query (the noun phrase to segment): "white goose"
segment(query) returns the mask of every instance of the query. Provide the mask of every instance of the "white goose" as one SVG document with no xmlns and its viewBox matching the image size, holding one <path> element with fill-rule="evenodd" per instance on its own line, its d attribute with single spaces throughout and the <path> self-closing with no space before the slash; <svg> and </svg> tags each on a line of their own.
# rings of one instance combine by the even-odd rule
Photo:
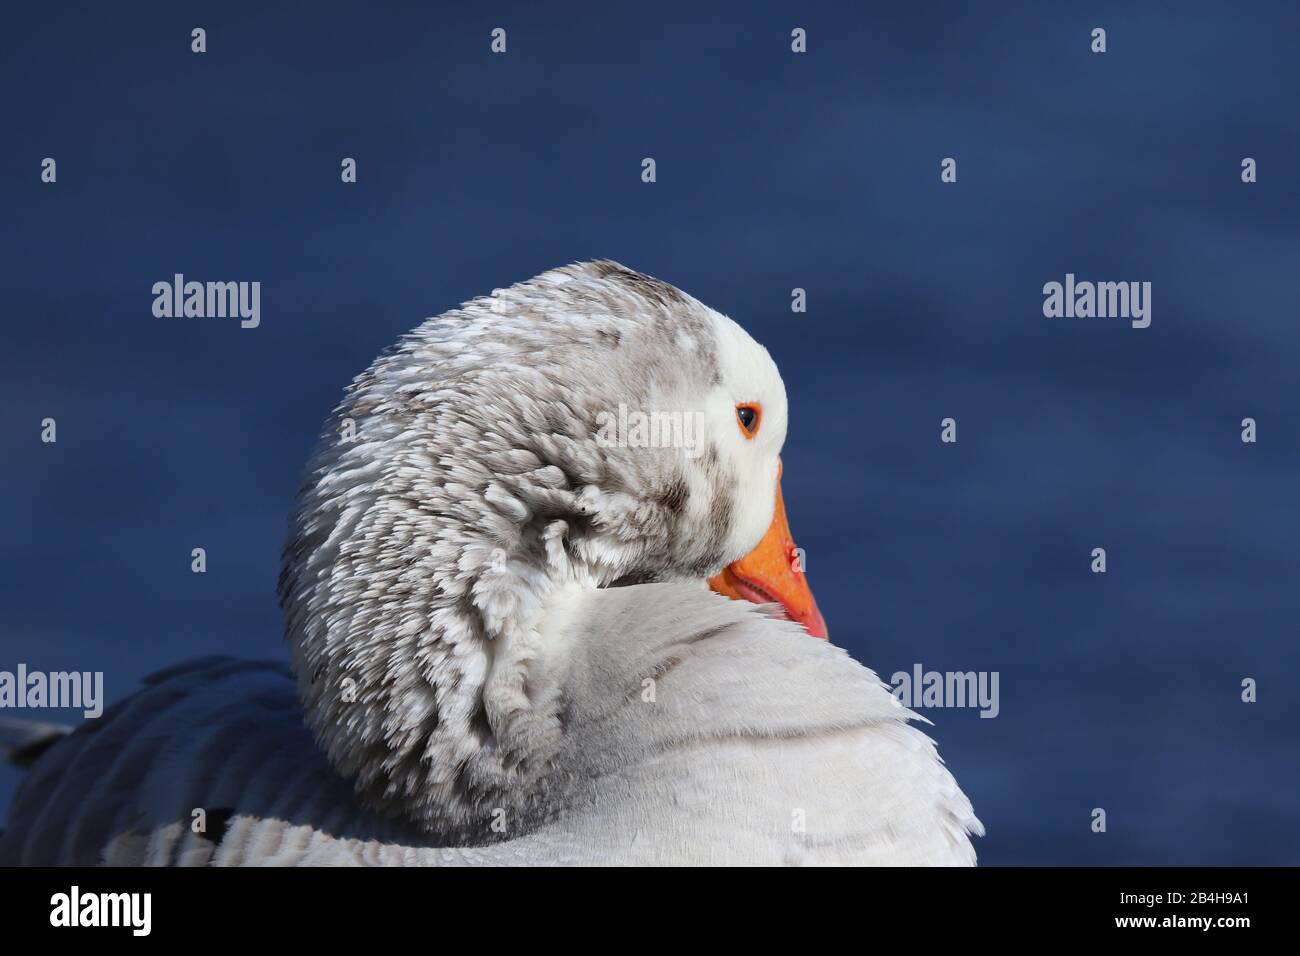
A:
<svg viewBox="0 0 1300 956">
<path fill-rule="evenodd" d="M 279 587 L 295 674 L 279 664 L 204 658 L 154 675 L 145 688 L 60 740 L 32 732 L 18 755 L 31 765 L 0 841 L 0 864 L 50 864 L 972 864 L 979 821 L 931 744 L 874 674 L 822 639 L 826 629 L 802 575 L 792 570 L 778 475 L 788 416 L 784 386 L 772 359 L 738 325 L 671 286 L 608 261 L 561 267 L 425 322 L 356 378 L 323 436 L 294 514 Z M 599 432 L 621 408 L 703 425 L 695 445 Z"/>
</svg>

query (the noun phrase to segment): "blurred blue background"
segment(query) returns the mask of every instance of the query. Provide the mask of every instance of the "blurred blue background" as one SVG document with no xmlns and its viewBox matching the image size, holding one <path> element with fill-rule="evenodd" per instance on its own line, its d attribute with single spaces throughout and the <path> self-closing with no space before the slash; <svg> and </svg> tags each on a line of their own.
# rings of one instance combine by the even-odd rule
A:
<svg viewBox="0 0 1300 956">
<path fill-rule="evenodd" d="M 834 639 L 884 676 L 913 668 L 999 671 L 1002 712 L 929 711 L 942 752 L 989 830 L 976 846 L 984 864 L 1300 864 L 1297 528 L 1300 219 L 1299 14 L 1293 4 L 1142 5 L 946 4 L 856 10 L 834 3 L 659 6 L 498 4 L 480 13 L 448 7 L 321 3 L 278 11 L 195 4 L 7 6 L 3 15 L 3 284 L 0 668 L 104 670 L 110 701 L 166 663 L 208 652 L 287 659 L 274 591 L 287 514 L 314 437 L 348 381 L 402 332 L 461 301 L 576 259 L 610 257 L 674 283 L 748 327 L 781 365 L 793 409 L 784 481 L 793 526 Z M 1070 272 L 1082 279 L 1152 281 L 1153 325 L 1042 316 L 1042 285 Z M 262 281 L 262 322 L 153 318 L 151 285 L 178 272 L 195 279 Z M 1091 548 L 1107 548 L 1109 573 L 1090 574 Z M 958 420 L 958 444 L 939 443 L 940 419 Z M 359 183 L 339 182 L 342 157 L 358 159 Z M 190 549 L 207 548 L 208 574 L 190 573 Z M 489 53 L 489 32 L 508 29 L 508 54 Z M 58 420 L 58 444 L 39 443 L 40 420 Z M 190 53 L 192 27 L 207 28 L 209 53 Z M 958 159 L 958 183 L 940 183 L 940 159 Z M 58 160 L 57 185 L 38 181 L 43 157 Z M 791 288 L 807 289 L 808 314 L 790 313 Z M 789 52 L 794 26 L 808 30 L 808 54 Z M 1259 183 L 1239 181 L 1244 156 L 1259 161 Z M 1259 421 L 1258 444 L 1239 441 L 1244 416 Z M 19 779 L 0 772 L 0 816 Z M 1094 26 L 1108 29 L 1108 53 L 1089 52 Z M 1258 680 L 1259 703 L 1240 702 L 1242 678 Z M 639 181 L 644 156 L 658 161 L 658 183 Z M 1107 809 L 1108 833 L 1090 832 L 1092 808 Z"/>
</svg>

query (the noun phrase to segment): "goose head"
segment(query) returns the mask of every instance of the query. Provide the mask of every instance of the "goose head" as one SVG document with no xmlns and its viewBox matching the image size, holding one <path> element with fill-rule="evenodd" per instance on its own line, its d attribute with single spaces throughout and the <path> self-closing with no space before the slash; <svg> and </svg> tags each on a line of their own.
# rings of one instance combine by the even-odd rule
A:
<svg viewBox="0 0 1300 956">
<path fill-rule="evenodd" d="M 374 807 L 446 838 L 482 825 L 482 807 L 522 792 L 546 773 L 563 729 L 555 693 L 529 684 L 530 668 L 547 653 L 564 609 L 599 589 L 668 581 L 708 581 L 720 594 L 777 606 L 817 637 L 827 630 L 793 554 L 779 484 L 788 410 L 784 386 L 770 355 L 732 321 L 673 287 L 612 262 L 600 261 L 558 268 L 428 320 L 385 352 L 352 383 L 326 428 L 298 497 L 283 561 L 279 595 L 308 723 L 336 767 Z"/>
</svg>

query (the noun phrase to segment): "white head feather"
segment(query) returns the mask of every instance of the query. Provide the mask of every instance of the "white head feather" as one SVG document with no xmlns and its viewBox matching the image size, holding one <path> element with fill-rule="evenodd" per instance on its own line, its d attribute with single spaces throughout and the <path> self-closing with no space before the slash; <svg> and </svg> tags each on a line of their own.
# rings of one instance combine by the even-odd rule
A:
<svg viewBox="0 0 1300 956">
<path fill-rule="evenodd" d="M 280 592 L 308 722 L 334 763 L 370 804 L 454 841 L 460 832 L 481 833 L 484 807 L 511 806 L 525 813 L 531 785 L 546 774 L 561 743 L 562 695 L 529 686 L 530 668 L 549 650 L 540 645 L 545 615 L 559 592 L 629 583 L 704 579 L 753 549 L 771 522 L 787 414 L 784 386 L 772 360 L 738 325 L 671 286 L 606 260 L 556 269 L 426 321 L 355 379 L 325 432 L 301 491 L 285 553 Z M 705 430 L 698 447 L 621 447 L 597 441 L 601 413 L 617 414 L 620 404 L 637 411 L 699 415 Z M 736 426 L 736 405 L 761 403 L 762 427 L 752 440 Z"/>
</svg>

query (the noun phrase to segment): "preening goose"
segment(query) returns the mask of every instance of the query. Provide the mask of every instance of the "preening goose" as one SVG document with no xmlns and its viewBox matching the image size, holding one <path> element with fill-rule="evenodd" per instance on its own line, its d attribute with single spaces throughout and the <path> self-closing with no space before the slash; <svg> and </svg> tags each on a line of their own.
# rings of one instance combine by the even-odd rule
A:
<svg viewBox="0 0 1300 956">
<path fill-rule="evenodd" d="M 279 588 L 294 667 L 220 659 L 198 660 L 152 676 L 144 688 L 35 756 L 0 841 L 0 863 L 221 864 L 972 864 L 979 821 L 928 739 L 873 673 L 824 640 L 826 628 L 802 573 L 794 568 L 778 478 L 788 416 L 783 383 L 769 354 L 732 321 L 669 285 L 605 260 L 556 269 L 424 322 L 354 381 L 325 431 L 293 514 Z"/>
</svg>

